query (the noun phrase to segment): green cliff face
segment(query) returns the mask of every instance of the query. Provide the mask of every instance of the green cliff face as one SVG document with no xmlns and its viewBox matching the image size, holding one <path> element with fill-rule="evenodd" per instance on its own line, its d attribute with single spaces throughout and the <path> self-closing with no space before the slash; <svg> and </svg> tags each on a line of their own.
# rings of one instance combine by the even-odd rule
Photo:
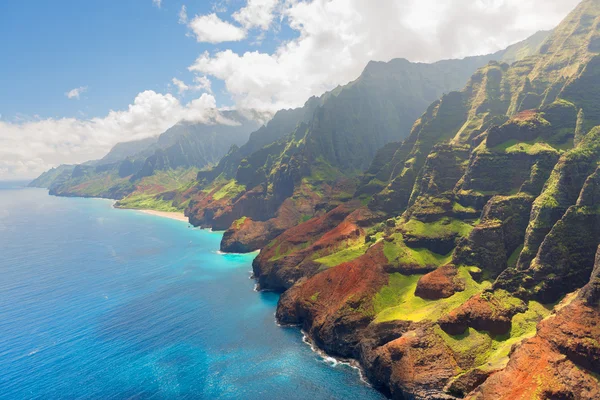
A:
<svg viewBox="0 0 600 400">
<path fill-rule="evenodd" d="M 223 249 L 250 250 L 267 243 L 284 229 L 295 225 L 299 219 L 308 218 L 331 209 L 342 200 L 351 198 L 360 175 L 376 159 L 382 159 L 393 152 L 382 150 L 388 155 L 377 155 L 378 150 L 387 144 L 407 137 L 414 120 L 437 98 L 462 86 L 476 69 L 495 57 L 513 57 L 517 54 L 525 54 L 538 46 L 540 38 L 547 34 L 541 33 L 530 41 L 518 44 L 503 52 L 493 55 L 427 64 L 412 63 L 402 59 L 393 60 L 388 63 L 370 62 L 358 79 L 317 98 L 310 99 L 302 109 L 280 112 L 264 127 L 253 134 L 247 144 L 238 149 L 234 149 L 213 169 L 199 173 L 199 194 L 190 203 L 189 213 L 194 224 L 227 229 L 238 218 L 247 217 L 256 223 L 235 229 L 227 234 Z M 224 202 L 209 202 L 210 193 L 224 180 L 231 180 L 245 187 L 247 195 L 242 193 Z M 374 175 L 372 180 L 362 179 L 361 191 L 368 195 L 381 190 L 389 176 L 371 167 Z M 246 230 L 251 228 L 263 233 L 264 241 L 256 241 Z M 252 240 L 252 246 L 238 240 Z M 449 115 L 455 110 L 448 108 Z"/>
<path fill-rule="evenodd" d="M 462 91 L 448 93 L 433 103 L 414 124 L 408 137 L 372 153 L 370 165 L 360 177 L 352 201 L 288 230 L 267 245 L 254 263 L 254 272 L 262 288 L 284 291 L 277 314 L 281 322 L 301 324 L 315 342 L 331 354 L 359 359 L 372 382 L 396 398 L 450 398 L 454 396 L 473 398 L 567 398 L 569 387 L 580 398 L 595 398 L 600 388 L 594 365 L 600 362 L 597 298 L 597 251 L 600 240 L 600 182 L 598 84 L 600 1 L 585 0 L 538 47 L 536 52 L 511 64 L 493 61 L 476 72 Z M 348 169 L 330 149 L 336 142 L 335 132 L 328 132 L 311 144 L 311 136 L 303 136 L 312 149 L 324 149 L 322 160 L 343 170 Z M 570 372 L 567 379 L 558 374 L 560 360 L 568 360 L 563 367 Z M 352 146 L 342 146 L 340 152 L 352 159 Z M 331 123 L 332 117 L 322 111 L 318 120 Z M 332 224 L 334 215 L 341 219 Z"/>
</svg>

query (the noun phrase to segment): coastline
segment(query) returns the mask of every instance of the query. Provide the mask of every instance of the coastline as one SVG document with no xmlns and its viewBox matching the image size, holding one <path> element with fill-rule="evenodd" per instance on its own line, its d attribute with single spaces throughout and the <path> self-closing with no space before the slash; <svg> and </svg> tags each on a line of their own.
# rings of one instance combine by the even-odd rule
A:
<svg viewBox="0 0 600 400">
<path fill-rule="evenodd" d="M 161 217 L 166 218 L 167 218 L 183 222 L 189 223 L 189 219 L 185 216 L 183 212 L 172 212 L 160 211 L 143 209 L 141 210 L 135 210 L 145 214 Z"/>
<path fill-rule="evenodd" d="M 302 329 L 301 325 L 281 325 L 275 317 L 274 322 L 280 328 L 287 328 L 298 329 L 302 335 L 302 337 L 300 345 L 307 345 L 311 350 L 315 354 L 325 363 L 334 368 L 339 365 L 343 365 L 354 370 L 361 384 L 369 387 L 387 398 L 386 394 L 374 387 L 368 379 L 364 368 L 360 361 L 355 359 L 348 359 L 329 355 L 327 352 L 316 345 L 308 333 Z M 175 220 L 189 224 L 189 219 L 185 216 L 184 212 L 174 212 L 160 211 L 149 209 L 138 209 L 117 207 L 118 200 L 98 197 L 86 197 L 95 200 L 103 200 L 111 202 L 111 207 L 114 209 L 134 211 L 163 218 Z M 258 255 L 261 251 L 260 249 L 250 253 L 232 253 L 216 250 L 215 253 L 221 255 L 244 255 L 251 254 Z M 259 289 L 256 283 L 253 292 L 269 292 L 269 290 Z M 204 230 L 211 233 L 221 234 L 225 231 L 216 231 L 210 228 Z M 55 196 L 58 197 L 87 198 L 79 196 Z M 251 275 L 249 279 L 257 280 Z"/>
</svg>

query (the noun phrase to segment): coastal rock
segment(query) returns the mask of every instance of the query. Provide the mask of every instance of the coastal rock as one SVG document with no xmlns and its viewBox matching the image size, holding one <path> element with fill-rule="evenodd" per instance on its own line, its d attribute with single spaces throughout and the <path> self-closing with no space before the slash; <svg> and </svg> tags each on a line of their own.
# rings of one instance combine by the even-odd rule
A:
<svg viewBox="0 0 600 400">
<path fill-rule="evenodd" d="M 365 238 L 364 225 L 371 225 L 376 221 L 380 221 L 381 217 L 365 208 L 360 208 L 358 203 L 350 202 L 336 208 L 324 215 L 311 219 L 288 230 L 269 244 L 253 262 L 253 271 L 261 289 L 276 290 L 282 291 L 289 288 L 296 282 L 302 278 L 311 276 L 324 266 L 316 261 L 315 253 L 322 257 L 326 257 L 341 250 L 350 245 L 355 246 L 364 246 Z"/>
</svg>

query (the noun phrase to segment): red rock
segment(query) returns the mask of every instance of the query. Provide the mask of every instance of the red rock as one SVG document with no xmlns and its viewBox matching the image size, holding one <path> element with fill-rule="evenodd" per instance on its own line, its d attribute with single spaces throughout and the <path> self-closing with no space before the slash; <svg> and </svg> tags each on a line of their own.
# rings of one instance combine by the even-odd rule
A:
<svg viewBox="0 0 600 400">
<path fill-rule="evenodd" d="M 457 292 L 464 291 L 466 282 L 458 277 L 456 267 L 452 265 L 447 265 L 439 268 L 434 271 L 427 274 L 420 278 L 417 284 L 415 295 L 425 299 L 434 300 L 450 297 Z"/>
</svg>

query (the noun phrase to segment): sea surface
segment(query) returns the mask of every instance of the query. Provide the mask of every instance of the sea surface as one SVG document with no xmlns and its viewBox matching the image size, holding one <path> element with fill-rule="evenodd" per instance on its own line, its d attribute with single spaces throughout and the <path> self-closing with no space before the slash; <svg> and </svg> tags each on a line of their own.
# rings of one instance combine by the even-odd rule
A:
<svg viewBox="0 0 600 400">
<path fill-rule="evenodd" d="M 106 200 L 50 197 L 45 190 L 19 188 L 13 183 L 0 185 L 0 399 L 286 399 L 383 399 L 381 395 L 361 381 L 356 369 L 322 359 L 305 344 L 299 329 L 277 327 L 274 316 L 278 295 L 271 293 L 256 293 L 250 275 L 252 255 L 218 255 L 221 234 L 190 228 L 186 223 L 126 210 L 117 210 Z"/>
</svg>

